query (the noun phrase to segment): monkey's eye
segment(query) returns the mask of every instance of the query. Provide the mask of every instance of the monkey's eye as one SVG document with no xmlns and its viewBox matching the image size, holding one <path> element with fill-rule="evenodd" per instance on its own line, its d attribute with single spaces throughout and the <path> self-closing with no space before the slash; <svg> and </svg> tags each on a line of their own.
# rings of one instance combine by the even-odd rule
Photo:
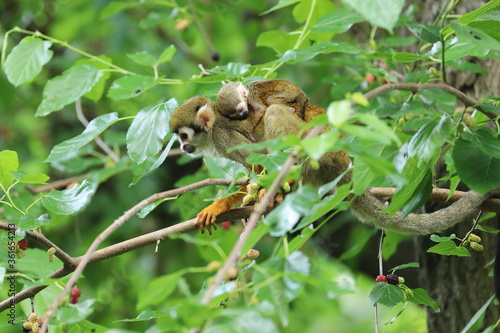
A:
<svg viewBox="0 0 500 333">
<path fill-rule="evenodd" d="M 185 133 L 180 133 L 179 136 L 181 140 L 186 140 L 188 139 L 188 135 Z"/>
</svg>

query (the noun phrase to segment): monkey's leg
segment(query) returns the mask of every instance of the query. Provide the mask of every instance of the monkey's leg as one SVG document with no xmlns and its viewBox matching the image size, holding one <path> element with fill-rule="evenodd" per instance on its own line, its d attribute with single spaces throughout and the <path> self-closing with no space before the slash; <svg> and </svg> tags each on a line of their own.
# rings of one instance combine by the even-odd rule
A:
<svg viewBox="0 0 500 333">
<path fill-rule="evenodd" d="M 215 222 L 217 216 L 237 206 L 242 200 L 246 193 L 240 193 L 247 189 L 243 186 L 242 186 L 239 193 L 237 193 L 225 198 L 216 200 L 210 205 L 202 210 L 197 216 L 196 224 L 197 224 L 201 232 L 204 233 L 205 227 L 209 234 L 212 235 L 211 227 L 217 230 Z"/>
</svg>

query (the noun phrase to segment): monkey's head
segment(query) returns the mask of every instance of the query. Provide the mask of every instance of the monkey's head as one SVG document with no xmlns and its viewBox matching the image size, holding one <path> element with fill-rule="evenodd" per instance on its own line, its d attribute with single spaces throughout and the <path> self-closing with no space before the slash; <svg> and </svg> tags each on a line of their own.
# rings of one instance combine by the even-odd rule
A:
<svg viewBox="0 0 500 333">
<path fill-rule="evenodd" d="M 170 121 L 170 128 L 179 138 L 181 150 L 193 156 L 214 157 L 220 156 L 216 151 L 215 146 L 211 137 L 211 132 L 215 119 L 215 115 L 214 111 L 215 107 L 214 103 L 210 100 L 202 96 L 194 96 L 178 107 L 172 114 Z"/>
<path fill-rule="evenodd" d="M 217 103 L 219 112 L 224 116 L 236 120 L 243 120 L 247 118 L 249 113 L 247 100 L 248 98 L 248 89 L 240 82 L 231 82 L 222 86 L 218 93 L 217 98 Z"/>
</svg>

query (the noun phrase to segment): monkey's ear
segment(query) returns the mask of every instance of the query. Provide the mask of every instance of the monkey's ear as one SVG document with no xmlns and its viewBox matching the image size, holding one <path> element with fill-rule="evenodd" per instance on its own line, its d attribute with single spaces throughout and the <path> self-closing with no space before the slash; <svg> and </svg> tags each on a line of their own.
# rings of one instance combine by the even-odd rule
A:
<svg viewBox="0 0 500 333">
<path fill-rule="evenodd" d="M 239 82 L 237 89 L 237 90 L 245 100 L 246 99 L 248 98 L 248 89 L 244 86 L 242 82 Z"/>
<path fill-rule="evenodd" d="M 209 131 L 213 126 L 215 119 L 215 115 L 213 109 L 207 104 L 206 104 L 198 111 L 196 117 L 200 125 L 205 131 Z"/>
</svg>

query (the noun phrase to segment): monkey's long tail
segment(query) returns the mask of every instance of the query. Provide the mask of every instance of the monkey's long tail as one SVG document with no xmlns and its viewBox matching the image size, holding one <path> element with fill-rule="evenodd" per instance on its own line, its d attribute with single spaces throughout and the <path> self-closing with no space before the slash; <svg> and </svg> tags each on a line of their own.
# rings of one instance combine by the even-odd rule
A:
<svg viewBox="0 0 500 333">
<path fill-rule="evenodd" d="M 442 231 L 462 221 L 477 209 L 487 199 L 496 191 L 500 191 L 500 187 L 483 195 L 473 191 L 469 191 L 465 196 L 453 204 L 447 207 L 432 213 L 424 214 L 410 214 L 404 218 L 400 211 L 392 216 L 381 212 L 386 208 L 384 203 L 370 193 L 366 192 L 354 199 L 351 205 L 351 210 L 364 222 L 370 223 L 380 228 L 397 231 L 404 233 L 420 234 L 424 235 Z"/>
</svg>

